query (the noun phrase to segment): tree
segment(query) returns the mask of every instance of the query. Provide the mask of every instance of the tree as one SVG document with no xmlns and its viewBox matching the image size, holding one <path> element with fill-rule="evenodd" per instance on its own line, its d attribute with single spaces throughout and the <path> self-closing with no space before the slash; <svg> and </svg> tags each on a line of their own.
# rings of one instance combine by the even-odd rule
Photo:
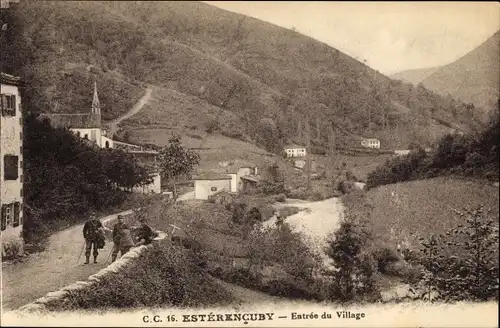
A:
<svg viewBox="0 0 500 328">
<path fill-rule="evenodd" d="M 159 154 L 158 159 L 161 177 L 168 179 L 166 180 L 170 182 L 174 182 L 173 186 L 175 196 L 175 181 L 182 176 L 188 176 L 192 173 L 194 166 L 199 164 L 200 158 L 198 153 L 182 147 L 181 142 L 181 137 L 175 133 L 169 140 L 169 144 L 162 149 Z"/>
</svg>

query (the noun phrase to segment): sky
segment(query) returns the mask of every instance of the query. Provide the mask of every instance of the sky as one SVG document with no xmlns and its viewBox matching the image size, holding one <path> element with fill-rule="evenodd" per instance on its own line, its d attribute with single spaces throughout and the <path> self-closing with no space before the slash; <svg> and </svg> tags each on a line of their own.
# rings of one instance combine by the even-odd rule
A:
<svg viewBox="0 0 500 328">
<path fill-rule="evenodd" d="M 322 2 L 310 1 L 306 2 L 278 1 L 203 1 L 226 10 L 243 14 L 290 29 L 294 27 L 297 31 L 323 42 L 361 61 L 385 74 L 391 74 L 402 70 L 440 66 L 454 61 L 478 46 L 500 29 L 500 4 L 496 2 L 343 2 Z"/>
</svg>

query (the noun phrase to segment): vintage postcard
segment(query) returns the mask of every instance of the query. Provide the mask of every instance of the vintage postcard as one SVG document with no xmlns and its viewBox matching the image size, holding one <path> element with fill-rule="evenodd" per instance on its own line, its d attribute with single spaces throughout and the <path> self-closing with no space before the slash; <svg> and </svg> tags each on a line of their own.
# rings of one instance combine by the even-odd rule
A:
<svg viewBox="0 0 500 328">
<path fill-rule="evenodd" d="M 1 0 L 1 115 L 0 119 L 1 291 L 1 326 L 181 327 L 498 327 L 499 243 L 499 204 L 500 6 L 498 2 L 170 1 L 69 1 Z"/>
</svg>

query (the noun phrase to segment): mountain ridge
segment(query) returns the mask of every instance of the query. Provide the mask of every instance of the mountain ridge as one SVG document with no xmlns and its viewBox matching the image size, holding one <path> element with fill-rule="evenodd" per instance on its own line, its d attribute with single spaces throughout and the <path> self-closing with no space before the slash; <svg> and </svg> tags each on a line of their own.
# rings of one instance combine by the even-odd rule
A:
<svg viewBox="0 0 500 328">
<path fill-rule="evenodd" d="M 479 45 L 456 60 L 452 62 L 433 69 L 427 69 L 407 70 L 391 75 L 393 78 L 397 78 L 415 84 L 422 83 L 424 87 L 434 91 L 446 97 L 448 95 L 456 99 L 467 103 L 471 103 L 480 108 L 481 112 L 488 112 L 492 109 L 496 108 L 499 96 L 500 80 L 500 29 Z"/>
<path fill-rule="evenodd" d="M 334 122 L 359 135 L 364 134 L 380 137 L 388 147 L 402 147 L 415 140 L 426 145 L 435 140 L 427 130 L 433 129 L 433 117 L 452 126 L 468 126 L 472 116 L 466 105 L 447 100 L 430 91 L 393 80 L 325 43 L 269 23 L 197 2 L 63 2 L 36 2 L 27 0 L 18 5 L 11 17 L 18 26 L 12 30 L 22 36 L 9 47 L 18 49 L 18 71 L 33 84 L 28 97 L 31 107 L 44 111 L 52 111 L 77 112 L 86 111 L 90 104 L 89 84 L 94 80 L 98 81 L 105 120 L 112 120 L 133 106 L 143 92 L 143 84 L 154 85 L 199 98 L 203 102 L 233 113 L 242 119 L 227 124 L 225 133 L 240 133 L 269 150 L 278 151 L 282 143 L 290 141 L 304 142 L 304 135 L 297 130 L 305 125 L 305 115 L 310 117 L 311 130 L 318 132 L 314 138 L 325 147 Z M 180 101 L 176 110 L 180 115 L 193 110 L 191 102 Z M 214 125 L 212 116 L 199 116 L 196 120 L 207 128 Z M 130 81 L 117 80 L 112 73 L 117 72 L 129 77 Z M 90 64 L 95 67 L 89 71 L 81 68 Z M 348 141 L 338 138 L 339 143 Z"/>
</svg>

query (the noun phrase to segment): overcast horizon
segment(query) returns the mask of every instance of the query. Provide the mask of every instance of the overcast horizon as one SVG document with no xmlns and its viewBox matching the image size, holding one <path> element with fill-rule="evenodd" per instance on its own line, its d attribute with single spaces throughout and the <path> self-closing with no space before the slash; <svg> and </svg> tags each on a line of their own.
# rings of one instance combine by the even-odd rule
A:
<svg viewBox="0 0 500 328">
<path fill-rule="evenodd" d="M 478 46 L 500 29 L 500 4 L 496 2 L 422 2 L 294 2 L 278 1 L 274 2 L 255 1 L 203 1 L 206 3 L 230 11 L 253 17 L 289 29 L 295 28 L 299 32 L 325 43 L 361 61 L 366 60 L 367 65 L 387 75 L 405 70 L 434 67 L 448 64 L 463 56 Z"/>
</svg>

